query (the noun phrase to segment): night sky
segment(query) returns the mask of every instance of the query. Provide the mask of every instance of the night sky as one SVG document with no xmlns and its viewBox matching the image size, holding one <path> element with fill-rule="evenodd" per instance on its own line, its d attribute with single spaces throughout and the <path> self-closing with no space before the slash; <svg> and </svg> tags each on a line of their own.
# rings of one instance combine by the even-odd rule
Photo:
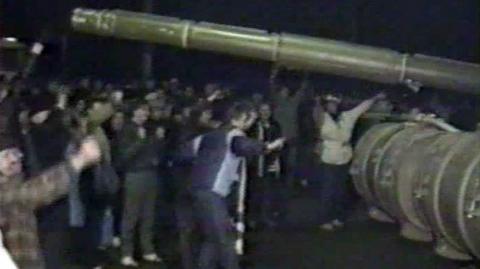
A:
<svg viewBox="0 0 480 269">
<path fill-rule="evenodd" d="M 344 40 L 375 46 L 386 47 L 403 52 L 418 53 L 480 63 L 480 1 L 476 0 L 406 0 L 402 1 L 372 0 L 300 0 L 296 1 L 288 0 L 155 0 L 155 13 L 170 16 L 177 16 L 182 18 L 243 26 Z M 69 29 L 69 18 L 71 10 L 76 7 L 107 8 L 118 8 L 140 11 L 142 7 L 142 0 L 91 0 L 87 1 L 73 0 L 0 0 L 1 5 L 0 24 L 0 35 L 10 35 L 32 39 L 40 38 L 42 32 L 48 32 L 48 42 L 54 47 L 43 61 L 40 72 L 66 77 L 73 77 L 90 74 L 107 79 L 118 79 L 139 77 L 140 52 L 143 45 L 139 43 L 100 38 L 74 33 Z M 188 51 L 162 46 L 155 46 L 155 74 L 159 79 L 174 76 L 200 83 L 211 79 L 244 83 L 252 87 L 262 87 L 251 81 L 263 81 L 268 74 L 269 64 L 202 52 Z M 65 62 L 61 63 L 62 36 L 66 38 L 66 46 Z M 333 84 L 324 87 L 336 87 L 337 79 Z M 245 82 L 245 78 L 249 78 L 249 82 Z"/>
</svg>

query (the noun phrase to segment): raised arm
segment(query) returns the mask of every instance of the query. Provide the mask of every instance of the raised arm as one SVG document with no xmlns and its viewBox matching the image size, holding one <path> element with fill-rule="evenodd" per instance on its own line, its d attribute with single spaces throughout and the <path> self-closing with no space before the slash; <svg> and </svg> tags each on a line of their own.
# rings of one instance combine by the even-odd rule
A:
<svg viewBox="0 0 480 269">
<path fill-rule="evenodd" d="M 371 98 L 364 101 L 352 109 L 344 113 L 348 113 L 351 118 L 356 120 L 357 119 L 363 114 L 369 110 L 372 106 L 377 101 L 385 98 L 385 94 L 381 93 L 380 93 Z"/>
<path fill-rule="evenodd" d="M 282 148 L 285 142 L 285 138 L 280 138 L 270 143 L 265 144 L 265 143 L 247 137 L 241 136 L 235 136 L 232 141 L 232 150 L 234 154 L 244 157 L 248 157 L 265 154 L 278 149 Z"/>
<path fill-rule="evenodd" d="M 68 193 L 70 184 L 76 179 L 79 172 L 84 168 L 98 161 L 100 157 L 100 150 L 97 142 L 91 139 L 86 139 L 81 145 L 79 151 L 64 163 L 56 166 L 47 170 L 38 176 L 28 180 L 20 186 L 16 185 L 7 190 L 0 195 L 0 204 L 21 203 L 33 208 L 38 208 L 49 204 L 60 198 Z"/>
<path fill-rule="evenodd" d="M 279 70 L 280 72 L 280 66 L 276 65 L 273 65 L 271 69 L 269 80 L 269 96 L 274 102 L 276 98 L 275 97 L 279 94 L 277 93 L 278 89 L 278 81 L 277 81 Z"/>
<path fill-rule="evenodd" d="M 262 155 L 265 151 L 265 146 L 263 142 L 246 137 L 240 136 L 238 136 L 233 138 L 232 143 L 232 150 L 236 155 L 244 157 L 249 157 L 258 155 Z"/>
<path fill-rule="evenodd" d="M 303 74 L 303 78 L 300 86 L 294 97 L 295 102 L 298 104 L 299 104 L 302 99 L 305 98 L 309 98 L 313 97 L 313 91 L 311 87 L 310 86 L 309 78 L 309 74 L 310 73 L 306 72 Z"/>
</svg>

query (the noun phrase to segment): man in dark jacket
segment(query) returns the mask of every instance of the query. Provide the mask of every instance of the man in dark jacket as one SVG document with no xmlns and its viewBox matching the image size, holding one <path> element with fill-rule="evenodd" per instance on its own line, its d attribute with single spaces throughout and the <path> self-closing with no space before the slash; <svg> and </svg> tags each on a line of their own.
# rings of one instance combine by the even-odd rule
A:
<svg viewBox="0 0 480 269">
<path fill-rule="evenodd" d="M 226 269 L 238 269 L 239 265 L 234 246 L 234 242 L 229 235 L 230 219 L 228 212 L 226 198 L 230 194 L 233 183 L 240 179 L 239 170 L 244 162 L 243 157 L 259 155 L 282 147 L 285 140 L 279 139 L 274 142 L 266 144 L 246 137 L 244 132 L 249 129 L 256 119 L 256 113 L 252 113 L 251 107 L 236 103 L 228 112 L 228 127 L 199 136 L 191 142 L 191 155 L 194 160 L 191 174 L 192 180 L 191 188 L 193 195 L 195 210 L 198 215 L 200 226 L 205 239 L 202 243 L 198 265 L 200 269 L 210 269 L 220 265 Z"/>
<path fill-rule="evenodd" d="M 149 132 L 146 125 L 149 115 L 149 109 L 147 103 L 138 103 L 133 105 L 133 109 L 131 121 L 126 125 L 121 135 L 120 142 L 120 153 L 125 170 L 125 203 L 123 216 L 122 233 L 122 256 L 121 263 L 125 266 L 135 267 L 139 264 L 133 259 L 135 226 L 139 223 L 140 231 L 140 238 L 143 256 L 143 259 L 150 262 L 162 262 L 156 253 L 153 243 L 153 229 L 155 218 L 155 208 L 157 196 L 159 155 L 158 156 L 159 141 L 155 133 Z"/>
<path fill-rule="evenodd" d="M 280 160 L 280 156 L 277 151 L 266 155 L 260 155 L 254 159 L 250 168 L 250 173 L 255 179 L 251 189 L 252 204 L 252 212 L 256 219 L 264 225 L 269 226 L 274 226 L 282 210 L 281 211 L 283 197 L 282 193 L 285 188 L 280 176 L 281 171 Z M 249 130 L 249 136 L 263 143 L 270 143 L 282 137 L 281 127 L 277 121 L 272 118 L 272 110 L 270 104 L 266 103 L 262 103 L 259 107 L 259 118 Z"/>
<path fill-rule="evenodd" d="M 64 124 L 63 119 L 65 112 L 55 106 L 56 101 L 55 96 L 48 94 L 41 94 L 41 95 L 33 97 L 28 102 L 30 110 L 31 120 L 30 129 L 25 134 L 26 145 L 25 149 L 31 175 L 37 175 L 46 169 L 58 163 L 64 159 L 67 147 L 70 142 L 70 133 L 68 129 Z M 46 268 L 53 269 L 66 266 L 68 264 L 70 247 L 74 243 L 70 241 L 69 210 L 68 198 L 64 197 L 37 211 L 40 243 L 45 257 Z"/>
</svg>

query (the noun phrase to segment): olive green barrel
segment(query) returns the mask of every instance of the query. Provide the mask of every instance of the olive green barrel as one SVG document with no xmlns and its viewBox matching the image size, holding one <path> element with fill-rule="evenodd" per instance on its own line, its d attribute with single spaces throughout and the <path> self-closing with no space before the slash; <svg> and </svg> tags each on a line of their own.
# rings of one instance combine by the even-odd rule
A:
<svg viewBox="0 0 480 269">
<path fill-rule="evenodd" d="M 269 61 L 291 68 L 361 79 L 377 82 L 394 84 L 401 83 L 420 85 L 437 88 L 476 93 L 480 91 L 480 65 L 427 56 L 404 54 L 392 50 L 360 45 L 332 40 L 284 33 L 273 33 L 263 30 L 186 20 L 170 17 L 146 14 L 120 10 L 96 10 L 79 8 L 74 10 L 71 21 L 74 29 L 80 32 L 126 39 L 135 40 L 214 52 Z"/>
</svg>

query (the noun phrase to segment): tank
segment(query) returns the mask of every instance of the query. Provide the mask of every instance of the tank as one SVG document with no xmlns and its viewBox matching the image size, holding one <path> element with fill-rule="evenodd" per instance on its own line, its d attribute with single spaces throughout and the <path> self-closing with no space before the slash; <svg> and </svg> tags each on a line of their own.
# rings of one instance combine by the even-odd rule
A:
<svg viewBox="0 0 480 269">
<path fill-rule="evenodd" d="M 179 19 L 179 18 L 162 16 L 119 10 L 97 10 L 77 8 L 73 12 L 71 22 L 73 29 L 80 32 L 104 36 L 169 45 L 190 49 L 208 51 L 268 61 L 290 68 L 360 79 L 382 83 L 397 84 L 405 84 L 417 88 L 421 86 L 474 93 L 478 93 L 480 89 L 480 65 L 441 58 L 415 54 L 402 53 L 387 49 L 355 44 L 333 40 L 286 33 L 272 33 L 264 30 Z"/>
<path fill-rule="evenodd" d="M 408 176 L 405 171 L 414 171 L 421 167 L 418 156 L 415 158 L 416 162 L 410 164 L 410 167 L 397 167 L 406 151 L 415 148 L 415 152 L 421 156 L 423 149 L 424 142 L 427 137 L 429 143 L 433 138 L 443 133 L 438 130 L 420 125 L 406 125 L 404 129 L 394 134 L 385 145 L 382 151 L 383 154 L 378 158 L 378 172 L 376 176 L 379 180 L 374 180 L 373 188 L 378 200 L 378 206 L 391 216 L 394 216 L 401 227 L 401 235 L 411 240 L 430 242 L 432 238 L 427 224 L 418 220 L 420 217 L 412 210 L 414 198 L 413 188 L 416 177 Z M 405 174 L 400 175 L 401 171 Z M 408 162 L 409 158 L 404 160 Z M 419 152 L 417 148 L 421 148 Z"/>
<path fill-rule="evenodd" d="M 456 260 L 469 260 L 480 257 L 480 223 L 478 219 L 480 215 L 480 133 L 450 132 L 431 125 L 409 122 L 407 123 L 386 123 L 373 126 L 360 140 L 356 147 L 351 171 L 356 188 L 371 209 L 375 209 L 374 219 L 382 221 L 386 220 L 400 224 L 402 236 L 409 239 L 426 242 L 434 240 L 435 244 L 435 252 L 444 257 Z"/>
<path fill-rule="evenodd" d="M 478 233 L 471 233 L 472 238 L 463 238 L 461 234 L 467 231 L 460 225 L 468 218 L 468 205 L 465 194 L 465 187 L 469 185 L 475 184 L 476 178 L 464 177 L 465 172 L 479 154 L 480 150 L 480 138 L 479 134 L 473 133 L 464 133 L 460 134 L 449 134 L 431 144 L 423 159 L 428 160 L 420 171 L 418 183 L 415 187 L 417 192 L 416 201 L 417 205 L 424 214 L 425 221 L 431 225 L 431 228 L 437 239 L 436 252 L 441 255 L 449 258 L 458 259 L 469 259 L 468 254 L 474 250 L 469 248 L 464 239 L 473 240 L 478 237 Z M 468 232 L 475 232 L 472 229 Z"/>
<path fill-rule="evenodd" d="M 378 155 L 390 138 L 396 133 L 404 128 L 403 124 L 387 123 L 382 123 L 374 126 L 365 133 L 358 142 L 355 148 L 355 153 L 351 169 L 351 173 L 354 179 L 354 185 L 357 191 L 364 199 L 369 207 L 377 206 L 378 202 L 374 193 L 373 184 L 376 177 L 375 172 L 375 167 L 378 162 Z"/>
</svg>

